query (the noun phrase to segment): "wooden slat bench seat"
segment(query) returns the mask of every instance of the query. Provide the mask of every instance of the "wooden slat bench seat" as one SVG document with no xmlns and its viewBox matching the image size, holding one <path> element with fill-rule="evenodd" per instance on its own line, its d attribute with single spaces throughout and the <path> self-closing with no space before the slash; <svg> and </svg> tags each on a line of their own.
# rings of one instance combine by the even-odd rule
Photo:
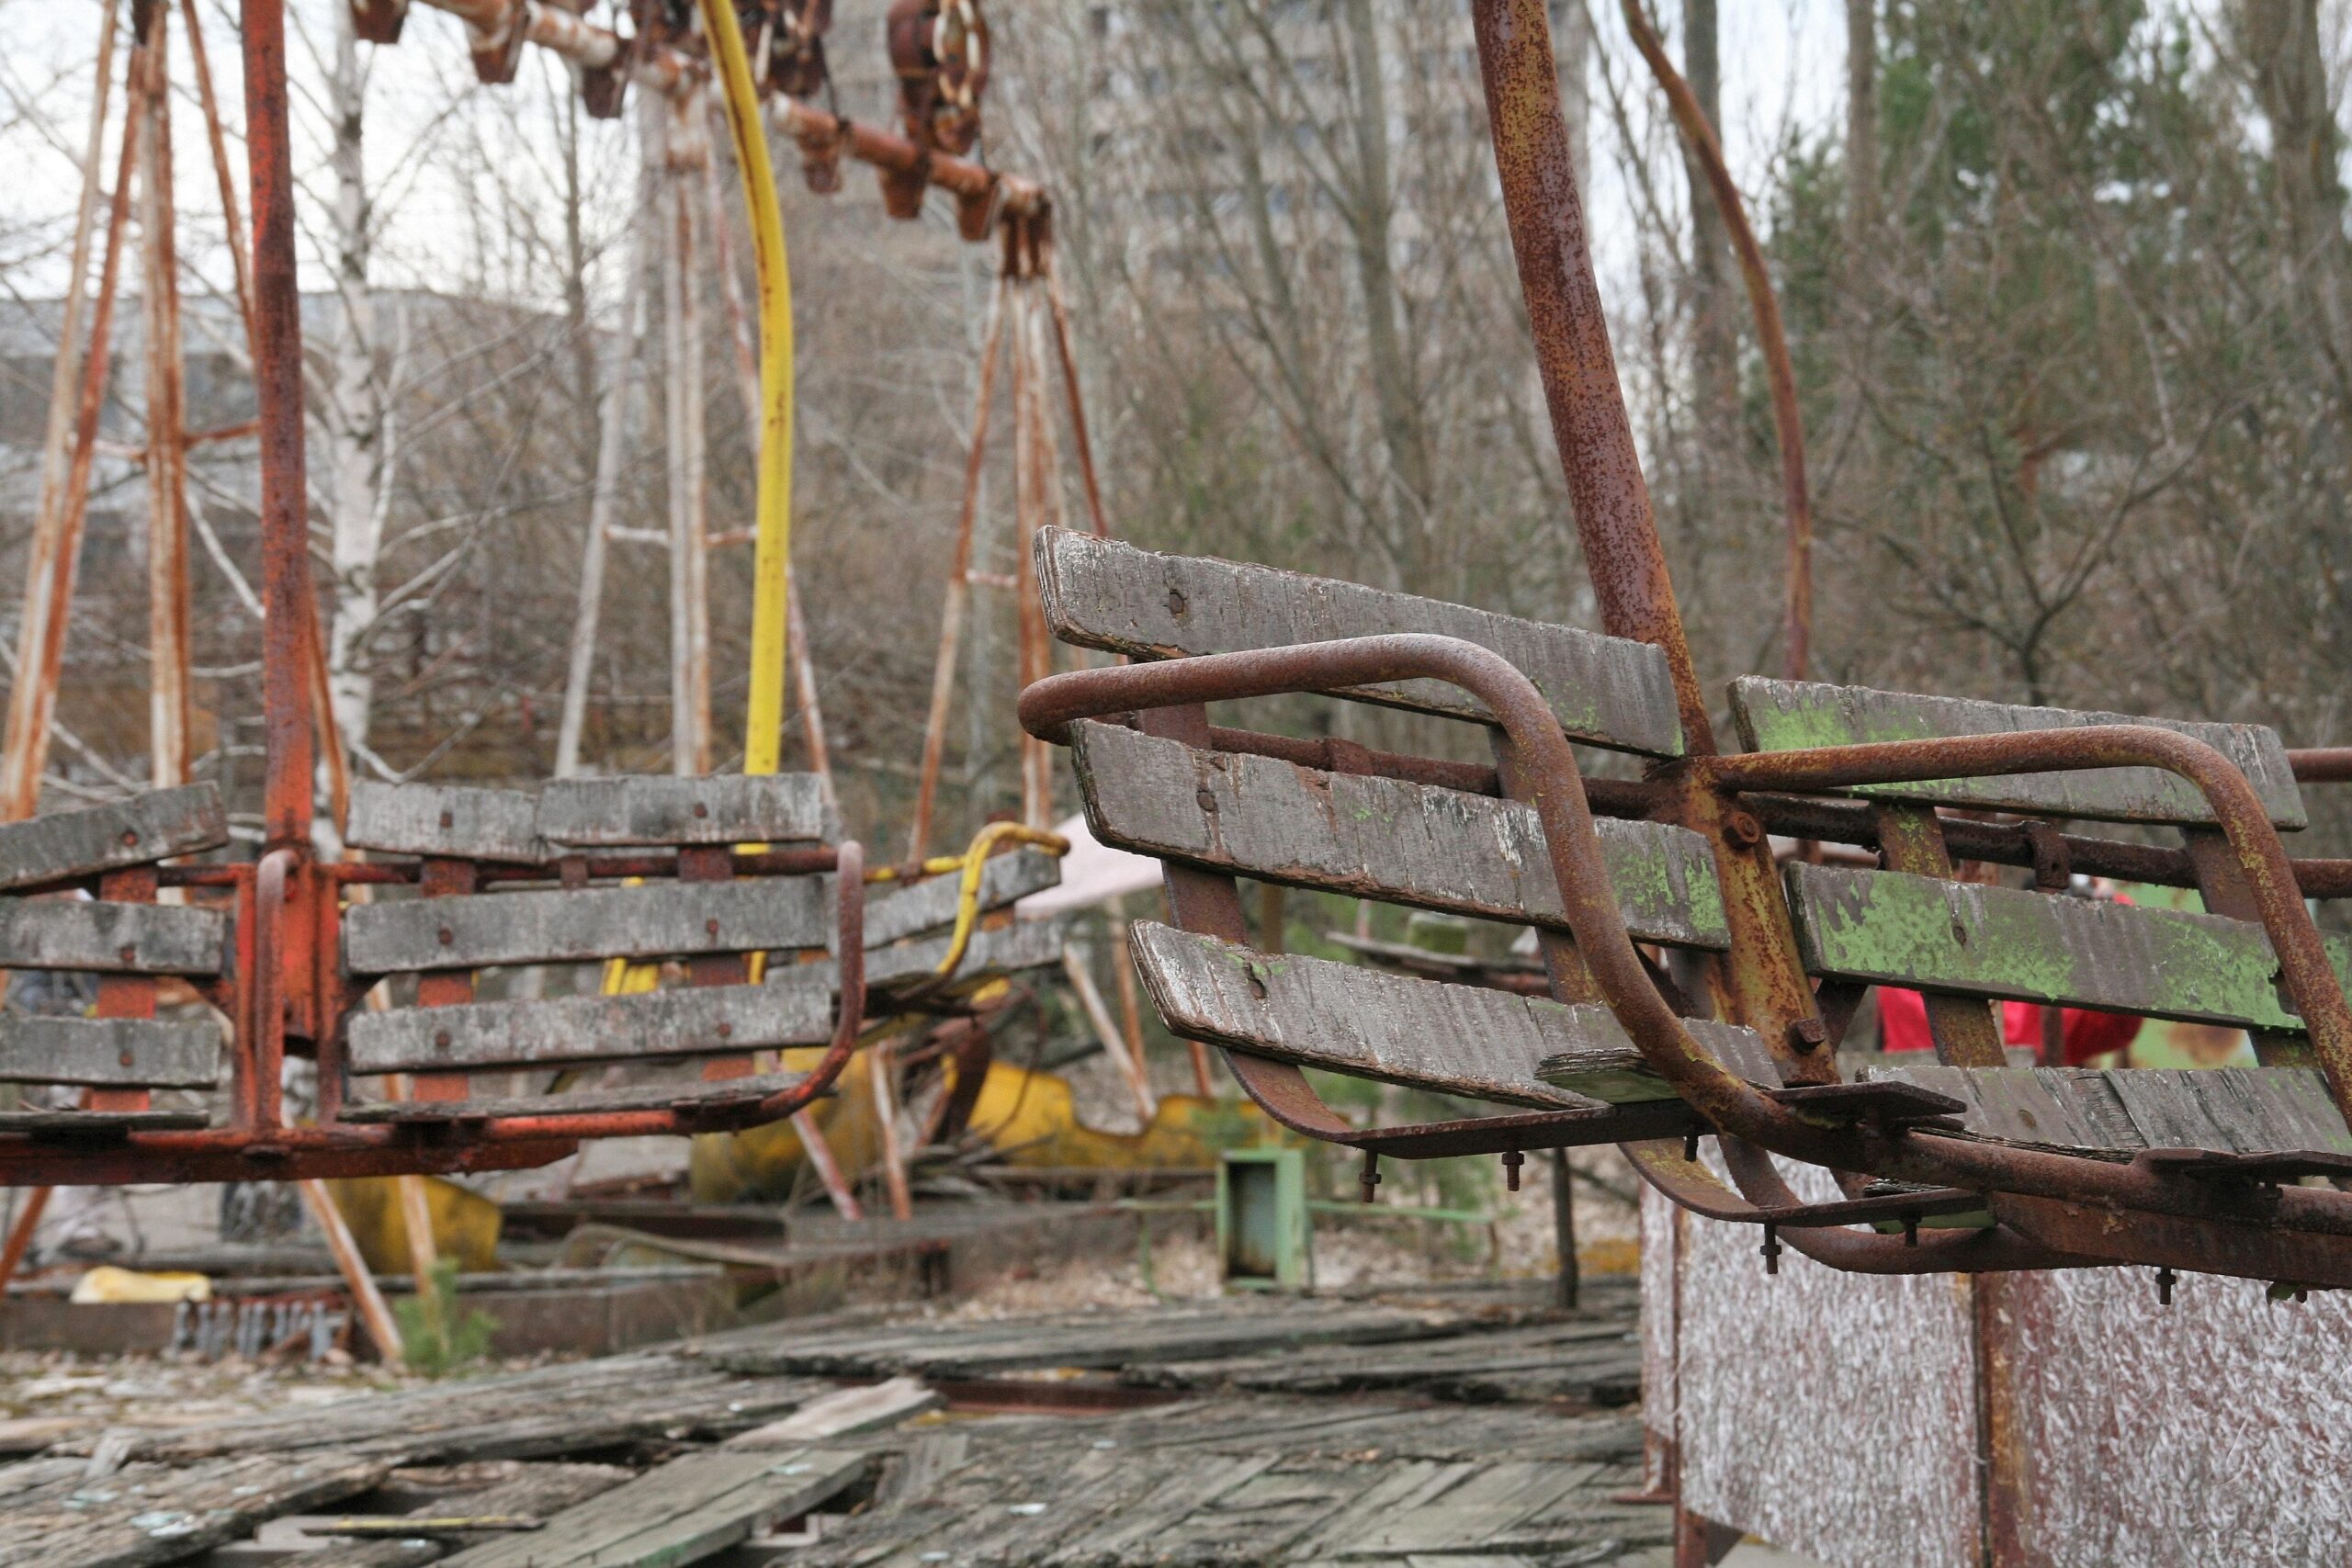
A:
<svg viewBox="0 0 2352 1568">
<path fill-rule="evenodd" d="M 1784 870 L 1803 961 L 1814 976 L 2274 1031 L 2301 1029 L 2278 982 L 2278 964 L 2262 928 L 2253 922 L 1906 874 L 1798 863 Z M 2333 937 L 2327 943 L 2338 975 L 2352 978 L 2352 944 Z"/>
<path fill-rule="evenodd" d="M 763 777 L 630 778 L 555 782 L 538 792 L 374 784 L 354 790 L 348 840 L 358 848 L 420 858 L 419 896 L 392 895 L 344 911 L 341 965 L 356 986 L 413 975 L 418 1004 L 345 1015 L 345 1069 L 353 1076 L 414 1075 L 415 1094 L 345 1104 L 342 1118 L 357 1122 L 444 1122 L 696 1105 L 722 1109 L 801 1082 L 796 1075 L 758 1074 L 754 1053 L 825 1043 L 835 1027 L 832 974 L 792 962 L 834 942 L 839 913 L 832 875 L 736 875 L 732 852 L 740 845 L 798 845 L 832 840 L 837 823 L 821 781 L 808 774 Z M 554 1072 L 621 1064 L 655 1080 L 539 1095 L 476 1095 L 469 1075 Z M 684 963 L 687 987 L 579 995 L 596 965 Z M 592 882 L 592 854 L 675 850 L 679 875 L 639 883 Z M 501 883 L 481 892 L 480 866 L 541 865 L 557 886 Z M 752 954 L 772 954 L 771 985 L 751 984 Z M 478 997 L 477 976 L 500 971 L 505 997 Z"/>
<path fill-rule="evenodd" d="M 1207 751 L 1111 724 L 1088 721 L 1071 726 L 1072 753 L 1092 833 L 1114 847 L 1232 874 L 1440 911 L 1566 931 L 1562 901 L 1534 810 L 1518 802 L 1389 779 L 1329 773 L 1261 756 Z M 1620 908 L 1637 941 L 1721 950 L 1730 942 L 1711 854 L 1700 835 L 1668 824 L 1603 818 L 1597 823 Z"/>
<path fill-rule="evenodd" d="M 96 976 L 96 1016 L 17 1011 L 0 1012 L 0 1082 L 81 1090 L 82 1105 L 27 1106 L 0 1111 L 0 1133 L 68 1136 L 206 1126 L 211 1118 L 201 1106 L 156 1107 L 154 1090 L 209 1092 L 224 1082 L 223 1029 L 211 1014 L 158 1018 L 161 979 L 219 985 L 228 977 L 231 919 L 220 908 L 157 904 L 157 862 L 218 848 L 228 841 L 226 815 L 217 787 L 208 784 L 150 793 L 125 801 L 46 816 L 0 828 L 0 889 L 76 889 L 29 897 L 0 895 L 0 968 Z"/>
<path fill-rule="evenodd" d="M 1547 1059 L 1633 1050 L 1632 1043 L 1607 1007 L 1598 1003 L 1570 1005 L 1472 986 L 1453 985 L 1301 955 L 1273 955 L 1151 922 L 1133 926 L 1132 945 L 1148 991 L 1172 1032 L 1269 1057 L 1363 1077 L 1515 1105 L 1572 1109 L 1601 1097 L 1580 1086 L 1572 1091 L 1538 1075 Z M 1779 1077 L 1756 1034 L 1747 1029 L 1691 1021 L 1689 1029 L 1718 1059 L 1763 1086 L 1779 1088 Z"/>
<path fill-rule="evenodd" d="M 1663 652 L 1649 644 L 1340 581 L 1211 558 L 1158 554 L 1089 535 L 1050 528 L 1040 532 L 1035 555 L 1047 624 L 1062 641 L 1144 660 L 1159 660 L 1396 633 L 1441 634 L 1477 644 L 1509 660 L 1545 694 L 1566 734 L 1580 741 L 1651 756 L 1676 757 L 1684 750 L 1670 675 Z M 1418 681 L 1347 694 L 1368 701 L 1458 717 L 1483 718 L 1484 707 L 1453 685 Z"/>
<path fill-rule="evenodd" d="M 2024 1145 L 2120 1158 L 2147 1149 L 2193 1149 L 2244 1156 L 2312 1154 L 2352 1157 L 2352 1132 L 2336 1111 L 2319 1072 L 2304 1068 L 2109 1069 L 2028 1067 L 1965 1068 L 1924 1063 L 1871 1069 L 1872 1080 L 1902 1082 L 1951 1096 L 1967 1106 L 1958 1116 L 1968 1134 Z"/>
<path fill-rule="evenodd" d="M 1776 751 L 1862 743 L 2120 725 L 2150 725 L 2211 744 L 2240 768 L 2263 800 L 2276 827 L 2300 829 L 2308 820 L 2279 738 L 2265 727 L 2194 722 L 2024 705 L 1751 677 L 1731 682 L 1732 715 L 1749 750 Z M 1860 786 L 1850 793 L 1877 798 L 2005 810 L 2055 818 L 2120 822 L 2209 824 L 2215 820 L 2201 795 L 2188 781 L 2158 769 L 2095 770 Z"/>
</svg>

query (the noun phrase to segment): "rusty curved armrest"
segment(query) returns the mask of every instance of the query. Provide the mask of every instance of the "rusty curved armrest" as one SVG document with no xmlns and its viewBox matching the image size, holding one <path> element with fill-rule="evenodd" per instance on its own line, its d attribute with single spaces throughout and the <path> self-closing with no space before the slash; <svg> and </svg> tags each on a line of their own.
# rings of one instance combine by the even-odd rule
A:
<svg viewBox="0 0 2352 1568">
<path fill-rule="evenodd" d="M 1768 1142 L 1803 1145 L 1813 1128 L 1722 1066 L 1694 1042 L 1640 961 L 1620 912 L 1573 753 L 1543 694 L 1513 664 L 1489 650 L 1460 638 L 1427 634 L 1395 634 L 1064 673 L 1041 680 L 1023 692 L 1018 711 L 1024 729 L 1044 739 L 1066 742 L 1070 722 L 1101 715 L 1247 697 L 1342 690 L 1414 679 L 1433 679 L 1453 685 L 1483 702 L 1505 734 L 1517 780 L 1510 793 L 1538 813 L 1570 931 L 1607 1004 L 1646 1058 L 1687 1102 L 1716 1125 Z"/>
<path fill-rule="evenodd" d="M 1951 778 L 2126 767 L 2152 767 L 2173 773 L 2195 786 L 2208 802 L 2240 866 L 2340 1113 L 2352 1123 L 2352 1012 L 2301 894 L 2286 851 L 2259 798 L 2241 771 L 2215 748 L 2187 736 L 2151 726 L 2110 725 L 2079 728 L 1888 742 L 1693 760 L 1700 779 L 1720 791 L 1766 790 L 1798 792 Z"/>
</svg>

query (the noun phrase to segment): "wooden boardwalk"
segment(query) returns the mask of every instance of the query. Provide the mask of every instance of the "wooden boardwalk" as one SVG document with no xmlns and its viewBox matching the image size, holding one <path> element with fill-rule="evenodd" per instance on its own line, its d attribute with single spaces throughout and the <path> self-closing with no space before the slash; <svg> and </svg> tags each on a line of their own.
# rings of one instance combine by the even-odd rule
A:
<svg viewBox="0 0 2352 1568">
<path fill-rule="evenodd" d="M 0 1565 L 92 1568 L 155 1563 L 235 1564 L 668 1565 L 932 1568 L 935 1565 L 1355 1564 L 1364 1568 L 1527 1568 L 1663 1562 L 1667 1510 L 1611 1500 L 1639 1482 L 1639 1427 L 1626 1410 L 1639 1374 L 1631 1292 L 1609 1280 L 1586 1314 L 1560 1318 L 1498 1297 L 1455 1292 L 1417 1300 L 1234 1300 L 998 1320 L 892 1317 L 766 1325 L 675 1347 L 369 1395 L 231 1424 L 67 1430 L 46 1451 L 0 1468 Z"/>
</svg>

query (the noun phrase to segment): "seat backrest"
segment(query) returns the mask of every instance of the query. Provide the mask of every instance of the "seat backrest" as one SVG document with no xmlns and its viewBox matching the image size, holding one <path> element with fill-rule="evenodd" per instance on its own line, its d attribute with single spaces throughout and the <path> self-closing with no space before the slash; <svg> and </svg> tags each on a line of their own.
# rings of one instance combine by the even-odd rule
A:
<svg viewBox="0 0 2352 1568">
<path fill-rule="evenodd" d="M 1683 744 L 1670 673 L 1663 651 L 1649 644 L 1327 579 L 1217 559 L 1152 553 L 1116 541 L 1057 529 L 1040 530 L 1035 556 L 1046 622 L 1062 641 L 1146 660 L 1230 652 L 1396 633 L 1442 634 L 1476 644 L 1506 658 L 1543 692 L 1568 737 L 1582 743 L 1657 757 L 1681 755 Z M 1484 708 L 1461 690 L 1432 681 L 1371 687 L 1347 694 L 1360 700 L 1455 717 L 1485 718 Z"/>
<path fill-rule="evenodd" d="M 1078 721 L 1069 734 L 1089 827 L 1102 842 L 1190 868 L 1565 933 L 1567 919 L 1533 810 L 1506 798 L 1347 766 L 1349 749 L 1324 747 L 1336 765 L 1319 766 L 1261 752 L 1198 746 L 1106 722 Z M 1436 633 L 1467 639 L 1506 657 L 1538 684 L 1567 735 L 1580 741 L 1663 758 L 1682 750 L 1678 715 L 1663 654 L 1648 645 L 1272 569 L 1148 552 L 1114 542 L 1047 529 L 1036 547 L 1048 621 L 1064 641 L 1151 660 L 1401 632 Z M 1259 952 L 1218 937 L 1142 922 L 1132 932 L 1138 970 L 1163 1020 L 1179 1036 L 1359 1077 L 1534 1108 L 1590 1106 L 1592 1085 L 1566 1089 L 1537 1076 L 1545 1059 L 1632 1052 L 1632 1044 L 1605 1005 L 1559 1002 L 1307 956 Z M 1729 938 L 1711 852 L 1699 835 L 1667 824 L 1611 819 L 1599 825 L 1619 904 L 1638 940 L 1703 950 L 1727 947 Z M 1339 695 L 1476 722 L 1488 716 L 1477 702 L 1440 682 L 1413 682 Z M 1703 1025 L 1700 1032 L 1724 1060 L 1777 1088 L 1769 1056 L 1747 1030 Z"/>
<path fill-rule="evenodd" d="M 2154 769 L 2111 769 L 1867 786 L 1849 792 L 1873 799 L 1883 869 L 1791 862 L 1783 874 L 1802 962 L 1827 986 L 1894 986 L 1923 993 L 1939 1044 L 1955 1066 L 1882 1068 L 1877 1075 L 1952 1094 L 1973 1105 L 1963 1121 L 1977 1134 L 2074 1149 L 2191 1147 L 2231 1152 L 2338 1150 L 2345 1134 L 2322 1082 L 2291 1061 L 2301 1032 L 2269 941 L 2251 912 L 2207 802 L 2186 780 Z M 2278 736 L 2262 726 L 2194 723 L 1761 679 L 1732 684 L 1732 715 L 1751 749 L 1767 752 L 1858 743 L 2129 724 L 2155 726 L 2210 743 L 2240 767 L 2279 829 L 2301 828 L 2307 817 Z M 2047 822 L 2083 819 L 2180 831 L 2213 913 L 2194 913 L 2076 897 L 2066 887 L 2018 887 L 1956 879 L 1943 846 L 1937 806 L 2007 812 Z M 2124 1069 L 2104 1073 L 1996 1066 L 2003 1031 L 1984 1003 L 2002 999 L 2232 1026 L 2252 1032 L 2269 1067 L 2228 1077 Z M 2337 976 L 2352 978 L 2352 943 L 2327 939 Z"/>
<path fill-rule="evenodd" d="M 158 903 L 158 863 L 218 848 L 230 839 L 218 788 L 208 784 L 144 794 L 126 801 L 41 817 L 0 828 L 0 889 L 14 890 L 0 898 L 0 969 L 96 976 L 96 1001 L 89 1013 L 16 1010 L 0 1013 L 0 1083 L 82 1087 L 83 1106 L 0 1111 L 0 1131 L 65 1131 L 99 1124 L 155 1128 L 202 1125 L 209 1119 L 201 1109 L 156 1110 L 152 1100 L 156 1089 L 209 1090 L 222 1082 L 222 1031 L 213 1017 L 158 1018 L 160 980 L 187 980 L 225 1002 L 231 983 L 230 916 L 222 908 Z"/>
<path fill-rule="evenodd" d="M 825 949 L 836 925 L 830 874 L 738 874 L 739 846 L 820 844 L 838 837 L 828 793 L 814 774 L 764 777 L 636 778 L 556 782 L 538 793 L 422 785 L 354 787 L 346 839 L 356 849 L 417 857 L 419 896 L 352 905 L 342 916 L 342 966 L 356 987 L 393 976 L 416 976 L 416 1005 L 353 1012 L 346 1021 L 345 1066 L 352 1075 L 416 1074 L 414 1101 L 345 1108 L 346 1120 L 409 1120 L 463 1114 L 523 1114 L 543 1107 L 471 1100 L 468 1074 L 491 1069 L 539 1069 L 699 1058 L 703 1077 L 745 1093 L 756 1051 L 823 1043 L 832 1031 L 833 999 L 828 980 L 780 962 L 767 984 L 751 985 L 750 956 Z M 685 990 L 608 986 L 597 995 L 571 994 L 569 973 L 553 997 L 511 984 L 506 1000 L 477 999 L 480 970 L 684 961 L 691 982 Z M 637 1094 L 560 1097 L 560 1109 L 616 1109 L 676 1101 L 679 1090 L 657 1086 Z"/>
</svg>

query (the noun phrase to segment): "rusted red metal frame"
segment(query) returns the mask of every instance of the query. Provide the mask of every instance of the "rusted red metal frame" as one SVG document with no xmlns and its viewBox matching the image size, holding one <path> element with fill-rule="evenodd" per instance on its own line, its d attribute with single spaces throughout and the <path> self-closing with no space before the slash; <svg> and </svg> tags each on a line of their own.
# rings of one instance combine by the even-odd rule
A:
<svg viewBox="0 0 2352 1568">
<path fill-rule="evenodd" d="M 2227 1240 L 2207 1248 L 2200 1239 L 2256 1225 L 2281 1234 L 2268 1256 L 2294 1255 L 2292 1276 L 2352 1280 L 2352 1247 L 2298 1245 L 2298 1236 L 2352 1237 L 2352 1194 L 2290 1187 L 2233 1191 L 2178 1175 L 2157 1155 L 2122 1163 L 1987 1144 L 1793 1106 L 1733 1075 L 1696 1044 L 1644 966 L 1616 908 L 1574 755 L 1539 692 L 1504 659 L 1456 638 L 1396 635 L 1067 673 L 1037 682 L 1022 694 L 1021 720 L 1033 735 L 1060 740 L 1076 718 L 1136 711 L 1150 730 L 1204 729 L 1207 701 L 1348 689 L 1413 678 L 1444 680 L 1480 699 L 1502 732 L 1503 773 L 1529 781 L 1512 794 L 1538 812 L 1577 949 L 1603 998 L 1651 1065 L 1720 1134 L 1747 1201 L 1769 1210 L 1802 1204 L 1762 1158 L 1764 1149 L 1829 1168 L 2109 1210 L 2142 1211 L 2190 1223 L 2196 1234 L 2180 1259 L 2196 1268 L 2229 1267 Z M 2132 766 L 2163 768 L 2188 779 L 2206 796 L 2254 890 L 2262 920 L 2341 1107 L 2352 1067 L 2352 1013 L 2293 883 L 2278 837 L 2251 786 L 2219 751 L 2168 730 L 2113 727 L 1693 760 L 1682 765 L 1692 784 L 1733 810 L 1740 789 L 1801 790 L 1998 773 Z M 1277 1119 L 1310 1135 L 1354 1143 L 1357 1132 L 1315 1097 L 1301 1076 L 1228 1053 L 1238 1073 Z M 1246 941 L 1238 906 L 1217 909 L 1200 873 L 1169 870 L 1171 907 L 1184 928 Z M 1905 1247 L 1903 1268 L 1950 1253 L 2015 1254 L 1999 1267 L 2052 1267 L 2052 1251 L 1995 1231 Z M 1828 1231 L 1792 1243 L 1809 1252 L 1868 1256 L 1885 1239 Z M 1791 1085 L 1835 1083 L 1835 1060 L 1815 1049 L 1812 1073 Z"/>
</svg>

